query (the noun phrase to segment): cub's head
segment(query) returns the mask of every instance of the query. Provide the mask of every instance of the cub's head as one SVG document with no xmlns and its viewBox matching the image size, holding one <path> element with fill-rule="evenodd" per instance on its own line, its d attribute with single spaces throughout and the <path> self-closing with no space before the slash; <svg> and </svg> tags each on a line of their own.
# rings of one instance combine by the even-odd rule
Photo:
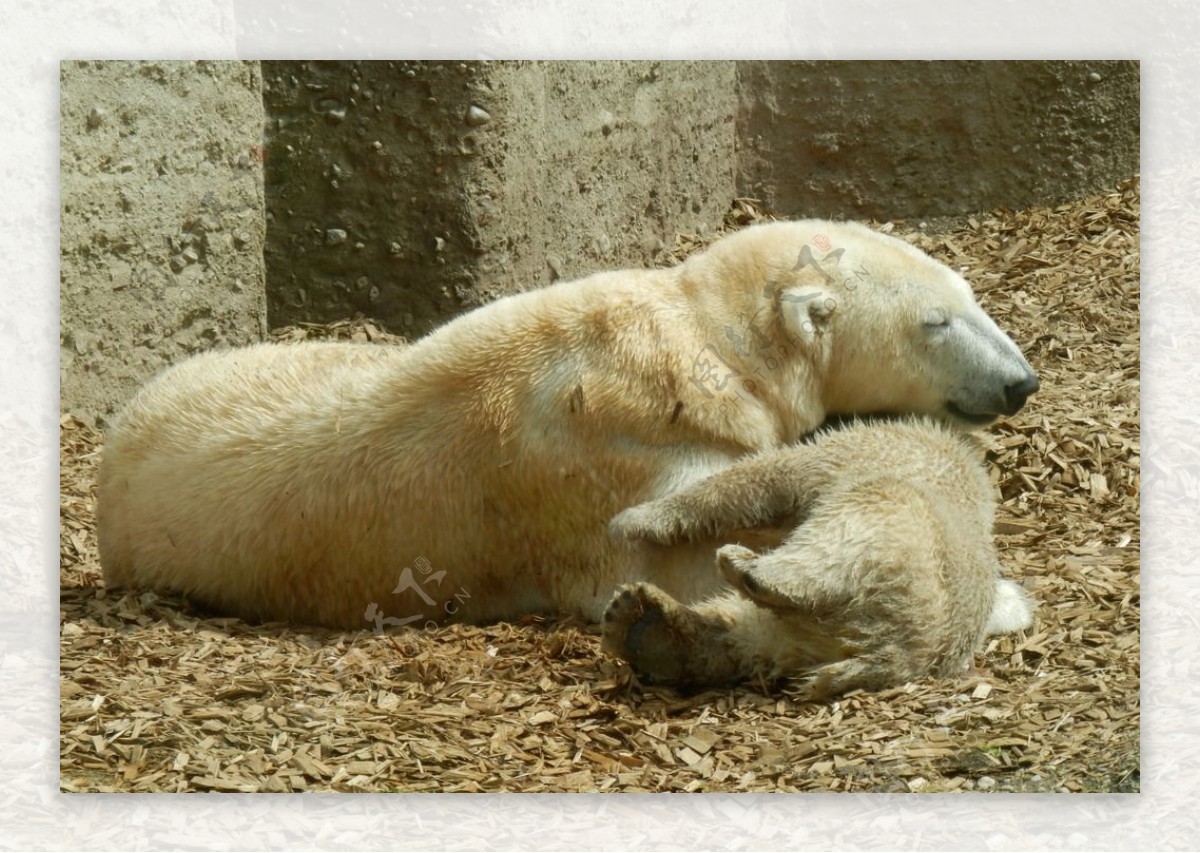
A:
<svg viewBox="0 0 1200 853">
<path fill-rule="evenodd" d="M 856 225 L 809 221 L 790 224 L 779 232 L 779 240 L 795 242 L 792 276 L 780 285 L 775 295 L 782 324 L 820 356 L 824 407 L 829 416 L 877 413 L 928 413 L 965 426 L 985 425 L 1000 416 L 1016 414 L 1040 385 L 1036 375 L 1015 344 L 978 305 L 968 284 L 954 271 L 901 240 Z"/>
</svg>

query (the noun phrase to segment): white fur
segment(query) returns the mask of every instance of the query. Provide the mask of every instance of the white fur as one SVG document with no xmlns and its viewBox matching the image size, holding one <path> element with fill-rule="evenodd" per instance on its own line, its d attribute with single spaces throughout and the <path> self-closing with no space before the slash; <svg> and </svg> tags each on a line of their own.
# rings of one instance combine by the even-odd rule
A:
<svg viewBox="0 0 1200 853">
<path fill-rule="evenodd" d="M 995 601 L 985 629 L 988 635 L 997 635 L 1011 633 L 1026 629 L 1031 626 L 1033 618 L 1033 607 L 1028 595 L 1023 588 L 1011 581 L 1002 579 L 997 584 Z"/>
</svg>

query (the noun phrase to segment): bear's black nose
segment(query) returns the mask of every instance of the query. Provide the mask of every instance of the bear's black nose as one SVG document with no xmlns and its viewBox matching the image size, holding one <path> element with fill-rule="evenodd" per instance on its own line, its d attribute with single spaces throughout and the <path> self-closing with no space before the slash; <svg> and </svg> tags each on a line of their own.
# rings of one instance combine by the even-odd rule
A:
<svg viewBox="0 0 1200 853">
<path fill-rule="evenodd" d="M 1039 380 L 1035 374 L 1031 373 L 1021 380 L 1005 387 L 1006 414 L 1013 415 L 1021 409 L 1029 396 L 1036 392 L 1040 386 Z"/>
</svg>

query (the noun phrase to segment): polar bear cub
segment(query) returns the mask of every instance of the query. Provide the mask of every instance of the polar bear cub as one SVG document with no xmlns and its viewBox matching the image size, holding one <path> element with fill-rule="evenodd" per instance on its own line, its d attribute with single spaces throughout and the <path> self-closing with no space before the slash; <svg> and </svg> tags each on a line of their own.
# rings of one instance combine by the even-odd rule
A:
<svg viewBox="0 0 1200 853">
<path fill-rule="evenodd" d="M 666 547 L 690 539 L 720 537 L 742 529 L 781 525 L 795 528 L 782 545 L 764 554 L 732 543 L 719 549 L 716 559 L 721 576 L 733 588 L 689 608 L 648 583 L 619 588 L 604 616 L 604 646 L 656 680 L 691 687 L 724 684 L 744 679 L 807 675 L 818 694 L 836 694 L 853 688 L 878 689 L 926 676 L 961 674 L 986 634 L 1014 631 L 1031 625 L 1032 606 L 1021 587 L 1002 579 L 992 540 L 994 496 L 973 437 L 921 418 L 875 423 L 859 422 L 819 433 L 812 443 L 756 454 L 676 494 L 620 512 L 610 526 L 615 535 Z"/>
</svg>

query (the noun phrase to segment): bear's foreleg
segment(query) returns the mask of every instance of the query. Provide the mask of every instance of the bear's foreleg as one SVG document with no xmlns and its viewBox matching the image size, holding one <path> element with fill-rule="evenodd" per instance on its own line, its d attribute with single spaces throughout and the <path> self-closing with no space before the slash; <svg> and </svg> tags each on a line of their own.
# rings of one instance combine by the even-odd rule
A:
<svg viewBox="0 0 1200 853">
<path fill-rule="evenodd" d="M 827 467 L 820 458 L 821 450 L 814 447 L 761 454 L 736 464 L 671 495 L 626 509 L 612 519 L 608 528 L 615 538 L 646 541 L 664 545 L 721 537 L 739 530 L 777 526 L 795 527 L 802 522 L 824 483 Z"/>
</svg>

